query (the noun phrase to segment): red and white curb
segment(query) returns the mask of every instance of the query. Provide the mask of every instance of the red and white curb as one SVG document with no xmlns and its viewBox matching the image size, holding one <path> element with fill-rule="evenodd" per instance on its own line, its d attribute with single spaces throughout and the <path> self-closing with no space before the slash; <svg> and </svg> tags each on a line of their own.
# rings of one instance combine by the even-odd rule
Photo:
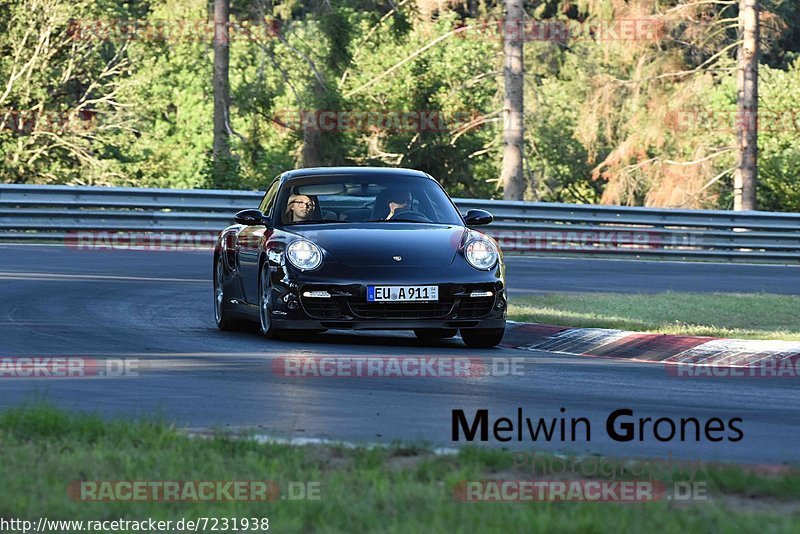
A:
<svg viewBox="0 0 800 534">
<path fill-rule="evenodd" d="M 590 328 L 575 328 L 534 323 L 517 323 L 509 322 L 502 346 L 524 350 L 552 352 L 562 354 L 623 359 L 633 361 L 732 367 L 746 367 L 776 365 L 788 362 L 800 363 L 800 341 L 722 339 L 710 337 L 645 333 L 610 329 Z"/>
</svg>

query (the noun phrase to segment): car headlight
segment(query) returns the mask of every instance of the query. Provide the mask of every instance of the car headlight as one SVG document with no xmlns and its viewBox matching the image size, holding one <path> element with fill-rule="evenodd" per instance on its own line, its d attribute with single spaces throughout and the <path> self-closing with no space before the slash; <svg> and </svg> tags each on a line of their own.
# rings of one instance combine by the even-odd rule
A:
<svg viewBox="0 0 800 534">
<path fill-rule="evenodd" d="M 491 241 L 479 237 L 468 242 L 465 247 L 465 257 L 470 265 L 477 269 L 484 270 L 491 269 L 497 263 L 499 255 L 497 248 Z"/>
<path fill-rule="evenodd" d="M 286 250 L 286 256 L 292 265 L 302 270 L 313 270 L 319 267 L 322 262 L 322 252 L 320 248 L 312 242 L 304 239 L 300 239 L 291 243 Z"/>
</svg>

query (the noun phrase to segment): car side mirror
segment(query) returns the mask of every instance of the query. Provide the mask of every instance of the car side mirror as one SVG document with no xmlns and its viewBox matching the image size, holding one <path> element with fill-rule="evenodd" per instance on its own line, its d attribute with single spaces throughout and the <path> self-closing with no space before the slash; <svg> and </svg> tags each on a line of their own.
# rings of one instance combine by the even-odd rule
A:
<svg viewBox="0 0 800 534">
<path fill-rule="evenodd" d="M 493 215 L 489 212 L 485 210 L 477 209 L 468 210 L 468 211 L 465 217 L 465 222 L 467 226 L 478 226 L 490 224 L 493 220 Z"/>
<path fill-rule="evenodd" d="M 236 223 L 248 226 L 260 225 L 269 226 L 270 222 L 269 218 L 265 216 L 259 209 L 246 209 L 236 213 L 235 218 Z"/>
</svg>

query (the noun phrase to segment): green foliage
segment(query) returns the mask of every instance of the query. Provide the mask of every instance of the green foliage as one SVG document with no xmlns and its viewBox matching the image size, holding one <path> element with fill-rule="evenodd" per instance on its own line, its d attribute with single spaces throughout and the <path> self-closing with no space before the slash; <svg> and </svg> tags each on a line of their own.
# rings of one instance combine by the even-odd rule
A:
<svg viewBox="0 0 800 534">
<path fill-rule="evenodd" d="M 800 340 L 800 329 L 792 311 L 800 307 L 800 297 L 769 294 L 699 293 L 666 292 L 654 294 L 602 293 L 545 294 L 511 299 L 508 316 L 517 321 L 592 328 L 606 328 L 680 335 L 693 335 L 740 339 Z"/>
<path fill-rule="evenodd" d="M 497 27 L 484 22 L 502 18 L 502 3 L 365 2 L 361 0 L 318 2 L 246 0 L 232 2 L 230 161 L 211 161 L 213 99 L 210 3 L 205 0 L 156 0 L 119 3 L 108 0 L 7 0 L 0 3 L 0 174 L 5 182 L 130 185 L 185 188 L 209 187 L 261 189 L 280 171 L 296 166 L 342 164 L 404 166 L 425 170 L 441 180 L 453 196 L 498 197 L 503 119 L 502 43 Z M 715 20 L 736 15 L 729 5 L 700 3 L 678 16 L 666 39 L 650 42 L 577 40 L 566 43 L 533 40 L 525 43 L 525 160 L 530 198 L 561 202 L 608 202 L 729 208 L 734 151 L 714 152 L 734 144 L 734 133 L 696 125 L 687 131 L 670 128 L 670 115 L 687 108 L 735 112 L 734 48 L 691 76 L 673 76 L 669 73 L 700 66 L 734 40 L 735 30 L 696 31 L 689 14 Z M 795 3 L 765 2 L 761 110 L 782 110 L 784 114 L 800 108 L 800 67 L 793 60 L 800 49 Z M 761 129 L 759 203 L 764 210 L 800 210 L 798 119 L 791 128 Z M 601 20 L 630 16 L 623 5 L 608 1 L 568 4 L 555 0 L 528 7 L 528 15 L 544 21 Z M 330 130 L 285 123 L 285 116 L 313 117 L 321 111 L 381 114 L 383 122 Z M 105 38 L 91 33 L 93 23 L 136 19 L 140 26 L 161 21 L 172 31 L 163 40 L 141 31 L 134 35 L 117 32 Z M 417 130 L 390 125 L 392 116 L 405 113 L 437 117 L 437 127 Z M 66 127 L 49 128 L 47 111 L 73 116 Z M 661 7 L 644 3 L 654 14 L 689 4 L 674 0 Z M 32 45 L 43 36 L 50 38 L 43 50 Z M 484 31 L 455 31 L 482 23 Z M 23 131 L 13 122 L 27 112 Z"/>
<path fill-rule="evenodd" d="M 456 454 L 435 454 L 429 445 L 418 443 L 394 443 L 386 447 L 330 445 L 289 445 L 216 431 L 190 437 L 160 419 L 106 421 L 94 414 L 70 414 L 43 403 L 0 413 L 0 444 L 4 460 L 0 465 L 4 491 L 0 503 L 0 517 L 36 521 L 46 509 L 49 518 L 96 522 L 126 520 L 146 523 L 147 519 L 176 522 L 183 518 L 230 518 L 269 518 L 270 532 L 444 532 L 641 532 L 643 525 L 662 533 L 763 531 L 768 532 L 796 532 L 796 498 L 800 478 L 795 465 L 788 465 L 776 473 L 735 465 L 696 462 L 665 465 L 665 458 L 631 460 L 602 457 L 565 461 L 565 456 L 531 450 L 522 455 L 498 448 L 463 448 Z M 528 480 L 532 478 L 580 478 L 599 481 L 634 480 L 643 474 L 664 483 L 695 481 L 707 486 L 709 501 L 675 505 L 669 502 L 609 503 L 587 502 L 459 502 L 457 490 L 466 480 Z M 255 481 L 272 481 L 281 495 L 272 502 L 231 499 L 220 501 L 114 499 L 89 502 L 71 498 L 68 488 L 77 481 Z M 291 502 L 290 484 L 306 483 L 307 499 Z M 75 526 L 57 532 L 81 532 Z"/>
<path fill-rule="evenodd" d="M 761 114 L 759 140 L 759 183 L 758 196 L 760 209 L 793 211 L 800 212 L 800 60 L 796 60 L 787 71 L 762 67 L 760 75 L 762 80 L 760 98 Z"/>
</svg>

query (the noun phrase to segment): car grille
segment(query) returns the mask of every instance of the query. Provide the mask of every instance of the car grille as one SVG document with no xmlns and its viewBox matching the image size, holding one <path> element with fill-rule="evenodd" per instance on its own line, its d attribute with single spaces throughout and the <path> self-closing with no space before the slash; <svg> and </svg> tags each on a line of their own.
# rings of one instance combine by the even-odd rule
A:
<svg viewBox="0 0 800 534">
<path fill-rule="evenodd" d="M 497 296 L 471 298 L 467 296 L 473 290 L 496 289 L 491 286 L 457 286 L 446 289 L 440 289 L 440 300 L 436 302 L 366 302 L 364 291 L 360 286 L 336 286 L 310 285 L 302 288 L 300 292 L 310 290 L 329 290 L 334 296 L 330 298 L 321 298 L 301 297 L 300 302 L 307 315 L 319 320 L 377 320 L 442 319 L 446 318 L 461 319 L 476 319 L 485 317 L 491 313 Z"/>
<path fill-rule="evenodd" d="M 476 298 L 465 298 L 461 299 L 461 304 L 459 309 L 458 316 L 462 318 L 479 318 L 488 315 L 492 310 L 495 301 L 494 297 L 480 297 Z"/>
<path fill-rule="evenodd" d="M 374 319 L 424 319 L 443 318 L 449 314 L 453 307 L 453 301 L 449 300 L 427 303 L 420 302 L 398 303 L 379 303 L 357 302 L 350 300 L 348 303 L 354 315 L 361 318 Z"/>
<path fill-rule="evenodd" d="M 301 301 L 304 309 L 309 316 L 320 319 L 337 319 L 342 317 L 342 312 L 341 305 L 336 300 L 303 298 Z"/>
</svg>

